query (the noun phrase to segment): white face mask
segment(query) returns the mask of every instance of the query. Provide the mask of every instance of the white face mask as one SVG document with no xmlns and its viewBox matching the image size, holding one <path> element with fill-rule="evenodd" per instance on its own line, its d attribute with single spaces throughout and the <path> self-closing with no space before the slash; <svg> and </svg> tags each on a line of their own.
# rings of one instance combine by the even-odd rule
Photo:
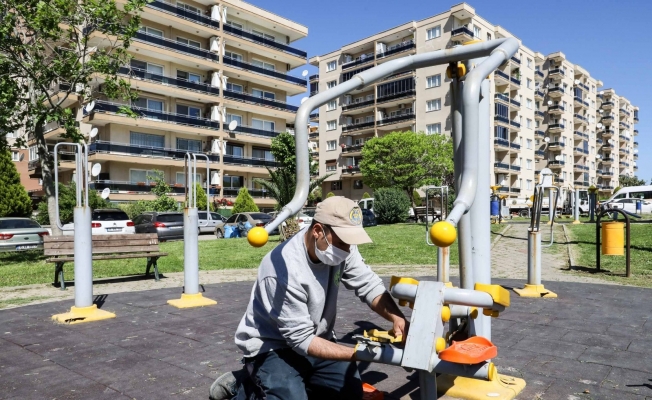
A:
<svg viewBox="0 0 652 400">
<path fill-rule="evenodd" d="M 336 266 L 340 264 L 348 257 L 350 253 L 336 247 L 329 243 L 327 239 L 324 231 L 323 230 L 324 238 L 328 245 L 327 250 L 322 250 L 318 249 L 317 245 L 317 241 L 315 238 L 315 252 L 318 259 L 323 263 L 330 266 Z"/>
</svg>

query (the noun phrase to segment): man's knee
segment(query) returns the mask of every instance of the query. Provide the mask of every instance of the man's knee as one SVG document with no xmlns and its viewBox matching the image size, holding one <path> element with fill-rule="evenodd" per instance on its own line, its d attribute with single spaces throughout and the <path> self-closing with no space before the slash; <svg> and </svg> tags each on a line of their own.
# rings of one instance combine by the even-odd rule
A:
<svg viewBox="0 0 652 400">
<path fill-rule="evenodd" d="M 257 394 L 256 399 L 264 395 L 267 400 L 308 400 L 305 386 L 301 372 L 301 360 L 297 358 L 300 355 L 287 352 L 279 351 L 277 352 L 271 352 L 260 356 L 253 360 L 245 368 L 249 367 L 250 374 L 248 379 L 244 379 L 238 394 L 238 400 L 249 400 L 251 394 Z"/>
</svg>

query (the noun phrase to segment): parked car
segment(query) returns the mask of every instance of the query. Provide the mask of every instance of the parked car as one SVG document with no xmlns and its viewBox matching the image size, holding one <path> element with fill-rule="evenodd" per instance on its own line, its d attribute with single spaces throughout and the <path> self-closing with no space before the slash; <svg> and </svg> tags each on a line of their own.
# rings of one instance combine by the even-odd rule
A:
<svg viewBox="0 0 652 400">
<path fill-rule="evenodd" d="M 377 226 L 377 220 L 375 214 L 370 210 L 366 209 L 362 209 L 363 220 L 362 223 L 363 227 Z"/>
<path fill-rule="evenodd" d="M 183 213 L 175 212 L 146 212 L 134 218 L 135 229 L 136 233 L 157 233 L 159 241 L 178 239 L 183 239 L 184 235 L 184 230 Z"/>
<path fill-rule="evenodd" d="M 225 237 L 225 232 L 226 226 L 231 226 L 237 229 L 238 223 L 246 224 L 247 221 L 253 227 L 258 226 L 263 227 L 272 220 L 272 217 L 268 214 L 260 212 L 247 212 L 245 213 L 239 213 L 231 215 L 224 224 L 218 225 L 215 229 L 215 234 L 218 239 Z"/>
<path fill-rule="evenodd" d="M 43 249 L 43 237 L 48 235 L 48 230 L 29 218 L 0 218 L 0 252 L 17 251 L 37 249 Z"/>
<path fill-rule="evenodd" d="M 117 234 L 134 234 L 135 232 L 134 223 L 125 212 L 119 209 L 97 209 L 92 211 L 92 235 Z M 63 225 L 63 235 L 74 235 L 74 222 L 71 222 Z"/>
<path fill-rule="evenodd" d="M 632 198 L 621 198 L 619 199 L 613 200 L 603 204 L 602 206 L 605 208 L 610 208 L 621 209 L 628 212 L 632 213 L 636 213 L 636 205 L 637 201 L 641 201 L 642 213 L 652 213 L 652 203 L 646 200 L 639 200 Z"/>
<path fill-rule="evenodd" d="M 206 211 L 198 211 L 199 227 L 199 234 L 206 233 L 214 233 L 216 226 L 220 225 L 226 222 L 227 218 L 216 212 L 211 212 L 207 213 Z"/>
<path fill-rule="evenodd" d="M 299 224 L 299 228 L 302 229 L 306 227 L 311 225 L 313 218 L 314 212 L 313 210 L 312 215 L 305 214 L 303 210 L 295 216 Z M 276 218 L 278 212 L 273 212 L 268 214 L 272 216 L 272 219 Z M 278 228 L 273 231 L 273 232 L 277 234 L 279 234 Z M 282 223 L 285 224 L 285 222 Z"/>
</svg>

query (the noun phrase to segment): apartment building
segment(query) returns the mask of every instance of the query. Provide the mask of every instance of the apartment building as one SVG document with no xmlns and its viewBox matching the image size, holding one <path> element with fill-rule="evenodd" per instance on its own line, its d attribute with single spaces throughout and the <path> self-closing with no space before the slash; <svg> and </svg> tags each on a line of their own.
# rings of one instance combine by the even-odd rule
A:
<svg viewBox="0 0 652 400">
<path fill-rule="evenodd" d="M 6 137 L 9 150 L 11 154 L 11 158 L 20 176 L 21 182 L 32 199 L 33 200 L 37 200 L 42 194 L 42 184 L 38 178 L 30 178 L 29 173 L 29 165 L 30 150 L 27 148 L 19 147 L 16 142 L 18 138 L 23 138 L 25 132 L 23 128 L 6 134 Z"/>
<path fill-rule="evenodd" d="M 155 0 L 146 4 L 142 16 L 142 26 L 128 50 L 132 57 L 131 64 L 120 69 L 120 75 L 128 79 L 140 97 L 131 107 L 138 115 L 137 120 L 120 113 L 124 103 L 106 98 L 102 92 L 103 79 L 98 75 L 90 88 L 92 103 L 81 105 L 77 96 L 71 96 L 67 105 L 77 113 L 81 131 L 86 134 L 96 127 L 97 135 L 89 142 L 90 162 L 102 164 L 102 172 L 90 185 L 96 190 L 111 189 L 110 201 L 123 202 L 153 198 L 149 176 L 155 169 L 162 172 L 176 199 L 182 202 L 184 194 L 184 157 L 187 152 L 202 154 L 198 159 L 197 180 L 210 189 L 211 199 L 234 200 L 240 187 L 247 187 L 259 207 L 270 208 L 276 203 L 252 179 L 269 177 L 265 167 L 275 167 L 276 163 L 270 151 L 270 140 L 293 125 L 297 107 L 286 103 L 287 97 L 306 92 L 307 79 L 289 74 L 291 70 L 306 63 L 307 53 L 297 48 L 291 43 L 307 36 L 307 27 L 239 0 L 186 0 L 174 3 Z M 53 147 L 63 132 L 59 126 L 46 128 L 46 137 Z M 64 177 L 71 179 L 74 167 L 66 154 L 60 166 Z M 104 36 L 91 34 L 90 46 L 99 48 L 110 45 Z M 29 157 L 32 174 L 38 174 L 37 158 Z M 210 164 L 210 175 L 206 170 L 206 157 Z M 230 129 L 231 121 L 237 121 L 237 127 Z"/>
<path fill-rule="evenodd" d="M 610 164 L 609 175 L 605 175 L 605 161 L 613 158 L 613 151 L 606 157 L 603 149 L 605 126 L 612 130 L 632 125 L 638 109 L 627 102 L 623 113 L 615 113 L 614 120 L 626 124 L 605 124 L 602 99 L 610 92 L 601 93 L 602 82 L 594 78 L 583 68 L 568 61 L 561 51 L 546 56 L 521 44 L 518 53 L 498 68 L 491 77 L 492 127 L 494 134 L 491 151 L 492 185 L 500 185 L 499 192 L 513 198 L 532 196 L 541 169 L 550 167 L 563 187 L 586 187 L 597 184 L 603 191 L 614 190 L 619 174 L 634 171 L 635 141 L 613 142 L 616 155 L 629 155 L 625 169 L 620 169 L 620 157 Z M 323 191 L 358 199 L 371 189 L 364 185 L 359 167 L 364 141 L 398 130 L 414 130 L 432 134 L 452 134 L 450 85 L 445 73 L 446 66 L 442 65 L 394 75 L 367 88 L 349 94 L 322 106 L 310 119 L 319 124 L 319 151 L 320 173 L 335 173 L 324 184 Z M 352 43 L 324 55 L 312 57 L 310 63 L 319 68 L 319 74 L 310 78 L 311 96 L 348 80 L 355 74 L 395 58 L 448 48 L 473 40 L 488 40 L 515 36 L 502 27 L 490 23 L 477 14 L 471 5 L 461 3 L 444 12 L 422 20 L 409 22 Z M 616 108 L 623 103 L 617 96 Z M 630 137 L 637 133 L 630 129 Z"/>
</svg>

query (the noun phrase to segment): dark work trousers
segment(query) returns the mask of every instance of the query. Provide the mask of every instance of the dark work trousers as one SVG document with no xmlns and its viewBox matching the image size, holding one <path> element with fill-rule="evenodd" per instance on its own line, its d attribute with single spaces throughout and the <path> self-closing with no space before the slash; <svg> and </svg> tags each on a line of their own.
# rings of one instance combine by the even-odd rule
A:
<svg viewBox="0 0 652 400">
<path fill-rule="evenodd" d="M 363 395 L 362 382 L 355 362 L 337 361 L 324 360 L 308 356 L 303 356 L 291 349 L 280 349 L 245 359 L 245 377 L 238 390 L 237 400 L 361 400 Z"/>
</svg>

